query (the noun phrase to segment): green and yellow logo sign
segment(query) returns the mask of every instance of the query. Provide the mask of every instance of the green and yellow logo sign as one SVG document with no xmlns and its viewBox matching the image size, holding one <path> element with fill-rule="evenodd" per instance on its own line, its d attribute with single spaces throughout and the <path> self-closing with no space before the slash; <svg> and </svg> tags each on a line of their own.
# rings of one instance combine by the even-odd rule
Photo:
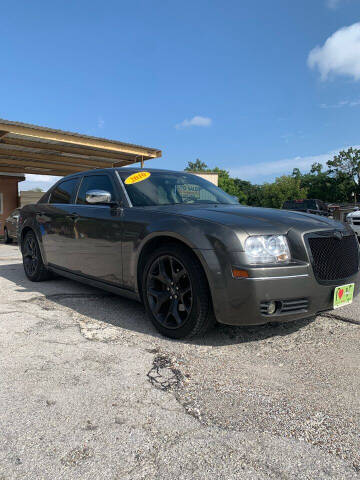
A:
<svg viewBox="0 0 360 480">
<path fill-rule="evenodd" d="M 334 295 L 334 299 L 333 304 L 334 308 L 337 308 L 346 305 L 351 304 L 353 300 L 354 290 L 355 284 L 353 283 L 351 284 L 340 286 L 335 288 Z"/>
</svg>

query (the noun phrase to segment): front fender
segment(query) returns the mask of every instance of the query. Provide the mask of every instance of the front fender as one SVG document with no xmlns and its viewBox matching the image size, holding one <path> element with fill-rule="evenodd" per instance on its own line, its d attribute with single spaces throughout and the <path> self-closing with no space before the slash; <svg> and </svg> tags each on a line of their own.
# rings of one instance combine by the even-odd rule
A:
<svg viewBox="0 0 360 480">
<path fill-rule="evenodd" d="M 132 275 L 135 281 L 135 290 L 139 293 L 139 279 L 137 274 L 142 253 L 147 246 L 161 237 L 166 238 L 173 239 L 184 244 L 192 250 L 200 262 L 205 272 L 213 299 L 218 298 L 219 294 L 225 286 L 224 276 L 231 275 L 231 258 L 230 249 L 239 250 L 239 239 L 233 230 L 225 226 L 220 225 L 213 222 L 177 216 L 174 218 L 166 214 L 166 218 L 158 218 L 156 222 L 148 224 L 145 229 L 136 249 Z M 219 302 L 214 303 L 215 314 L 218 309 Z"/>
</svg>

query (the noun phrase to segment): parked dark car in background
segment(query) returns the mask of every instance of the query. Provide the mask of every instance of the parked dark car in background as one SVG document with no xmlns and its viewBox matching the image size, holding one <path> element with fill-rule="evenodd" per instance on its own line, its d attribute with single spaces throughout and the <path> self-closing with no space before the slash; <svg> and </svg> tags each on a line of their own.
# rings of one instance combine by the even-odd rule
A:
<svg viewBox="0 0 360 480">
<path fill-rule="evenodd" d="M 285 201 L 281 209 L 291 210 L 309 213 L 319 215 L 325 216 L 329 216 L 330 213 L 327 207 L 326 203 L 321 200 L 315 199 L 303 199 L 299 200 L 293 200 Z"/>
<path fill-rule="evenodd" d="M 205 332 L 216 319 L 220 323 L 236 325 L 251 325 L 300 319 L 350 303 L 359 290 L 359 245 L 353 232 L 347 225 L 325 218 L 298 212 L 242 206 L 220 189 L 204 179 L 188 173 L 159 170 L 138 170 L 131 168 L 114 168 L 80 173 L 66 177 L 54 185 L 36 205 L 28 205 L 21 210 L 19 225 L 19 238 L 25 273 L 31 281 L 40 281 L 49 278 L 52 272 L 142 301 L 152 322 L 162 334 L 175 338 L 184 338 Z"/>
<path fill-rule="evenodd" d="M 14 210 L 6 220 L 4 223 L 4 241 L 7 245 L 8 244 L 13 242 L 13 240 L 17 240 L 17 231 L 18 223 L 20 208 Z"/>
</svg>

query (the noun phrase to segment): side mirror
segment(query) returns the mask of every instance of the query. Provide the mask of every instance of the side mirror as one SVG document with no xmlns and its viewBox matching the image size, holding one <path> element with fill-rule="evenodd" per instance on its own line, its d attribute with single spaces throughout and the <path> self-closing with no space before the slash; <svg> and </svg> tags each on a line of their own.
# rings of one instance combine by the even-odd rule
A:
<svg viewBox="0 0 360 480">
<path fill-rule="evenodd" d="M 112 197 L 110 192 L 103 190 L 91 190 L 86 192 L 86 202 L 90 204 L 111 204 L 111 197 Z"/>
</svg>

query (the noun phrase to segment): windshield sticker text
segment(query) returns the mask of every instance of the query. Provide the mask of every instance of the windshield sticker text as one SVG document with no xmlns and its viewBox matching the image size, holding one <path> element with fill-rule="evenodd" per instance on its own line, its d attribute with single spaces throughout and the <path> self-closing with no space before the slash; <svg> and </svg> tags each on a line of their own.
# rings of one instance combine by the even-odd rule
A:
<svg viewBox="0 0 360 480">
<path fill-rule="evenodd" d="M 151 173 L 149 172 L 143 171 L 145 172 L 138 172 L 133 174 L 126 178 L 125 183 L 126 185 L 137 183 L 146 180 L 149 176 L 150 178 Z"/>
</svg>

